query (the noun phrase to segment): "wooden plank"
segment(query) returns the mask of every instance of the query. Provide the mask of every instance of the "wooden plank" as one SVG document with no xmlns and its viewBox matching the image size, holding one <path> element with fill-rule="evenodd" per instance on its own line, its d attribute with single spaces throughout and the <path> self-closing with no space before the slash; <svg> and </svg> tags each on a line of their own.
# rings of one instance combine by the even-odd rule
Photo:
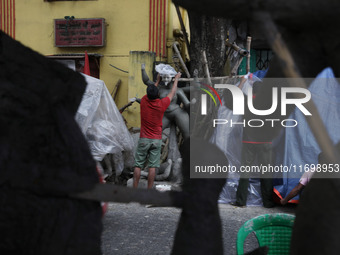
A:
<svg viewBox="0 0 340 255">
<path fill-rule="evenodd" d="M 212 84 L 210 76 L 210 72 L 209 71 L 207 59 L 205 51 L 203 51 L 202 54 L 203 59 L 204 69 L 206 76 L 207 79 L 210 86 Z"/>
</svg>

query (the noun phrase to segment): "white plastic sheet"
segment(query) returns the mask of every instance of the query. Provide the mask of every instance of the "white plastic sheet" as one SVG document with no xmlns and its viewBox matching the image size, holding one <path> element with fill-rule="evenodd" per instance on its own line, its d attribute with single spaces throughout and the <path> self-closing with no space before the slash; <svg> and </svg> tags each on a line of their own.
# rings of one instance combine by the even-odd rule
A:
<svg viewBox="0 0 340 255">
<path fill-rule="evenodd" d="M 215 144 L 224 152 L 228 159 L 230 165 L 235 166 L 239 169 L 241 162 L 241 153 L 242 145 L 243 125 L 236 125 L 232 127 L 225 125 L 217 125 L 214 131 L 215 131 L 213 135 L 210 140 L 211 142 Z M 218 112 L 218 119 L 223 119 L 232 120 L 234 124 L 237 122 L 241 122 L 243 117 L 239 115 L 233 115 L 233 111 L 226 107 L 225 104 L 224 99 L 222 99 L 222 106 L 219 107 Z M 254 81 L 250 79 L 246 76 L 247 81 L 244 84 L 242 89 L 243 93 L 247 95 L 248 91 L 248 88 L 252 87 Z M 235 86 L 238 86 L 238 82 Z"/>
<path fill-rule="evenodd" d="M 84 75 L 88 84 L 75 118 L 81 129 L 85 135 L 89 144 L 91 152 L 95 160 L 100 161 L 103 159 L 106 154 L 113 154 L 114 158 L 114 165 L 117 177 L 123 171 L 124 167 L 132 167 L 134 163 L 133 154 L 134 144 L 133 139 L 127 128 L 121 115 L 103 81 L 90 76 Z"/>
<path fill-rule="evenodd" d="M 178 73 L 176 71 L 172 66 L 165 64 L 159 64 L 155 66 L 155 68 L 156 72 L 157 72 L 161 75 L 165 75 L 174 76 Z"/>
<path fill-rule="evenodd" d="M 225 125 L 217 125 L 215 131 L 210 140 L 212 143 L 217 145 L 225 154 L 228 159 L 229 164 L 239 169 L 241 165 L 241 153 L 242 145 L 243 125 L 236 125 L 232 127 Z M 229 174 L 228 179 L 220 195 L 219 203 L 228 203 L 236 201 L 236 194 L 238 183 L 240 176 L 238 173 Z M 247 205 L 261 205 L 262 203 L 260 187 L 260 181 L 255 179 L 250 179 L 249 183 Z M 242 122 L 242 116 L 237 115 L 233 115 L 233 111 L 226 107 L 223 99 L 222 106 L 219 107 L 218 112 L 218 119 L 226 119 L 234 121 L 232 122 Z M 243 93 L 247 96 L 248 90 L 255 81 L 261 81 L 256 76 L 247 74 L 245 77 L 247 79 L 242 88 Z M 238 82 L 235 86 L 238 86 Z"/>
</svg>

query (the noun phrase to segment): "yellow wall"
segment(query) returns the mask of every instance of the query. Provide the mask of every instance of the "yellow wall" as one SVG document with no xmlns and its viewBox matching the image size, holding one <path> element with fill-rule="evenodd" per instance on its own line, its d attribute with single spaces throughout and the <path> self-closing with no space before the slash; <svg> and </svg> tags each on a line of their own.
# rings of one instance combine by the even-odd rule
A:
<svg viewBox="0 0 340 255">
<path fill-rule="evenodd" d="M 117 81 L 121 78 L 122 82 L 117 97 L 116 103 L 119 108 L 128 103 L 129 96 L 141 93 L 133 87 L 129 88 L 129 74 L 116 70 L 108 64 L 111 64 L 129 72 L 129 68 L 140 68 L 135 65 L 131 67 L 129 57 L 130 51 L 148 51 L 149 47 L 149 0 L 109 0 L 45 2 L 42 0 L 16 0 L 15 11 L 16 22 L 15 29 L 15 38 L 23 44 L 44 55 L 79 53 L 84 53 L 84 52 L 101 54 L 100 63 L 100 79 L 104 80 L 110 92 L 112 92 Z M 106 22 L 106 46 L 97 48 L 90 47 L 84 48 L 60 48 L 54 47 L 54 19 L 63 19 L 66 16 L 73 16 L 77 19 L 84 18 L 104 18 Z M 175 23 L 175 27 L 180 27 L 178 22 L 177 15 L 173 8 L 170 0 L 167 0 L 167 42 L 171 42 L 172 38 L 173 22 Z M 123 114 L 129 126 L 139 126 L 139 121 L 134 119 L 139 115 L 139 110 L 134 114 L 130 114 L 137 106 L 135 102 L 134 108 Z"/>
<path fill-rule="evenodd" d="M 131 98 L 135 97 L 142 98 L 146 93 L 146 85 L 142 82 L 141 67 L 142 64 L 145 64 L 145 69 L 150 79 L 152 79 L 152 72 L 153 66 L 155 59 L 155 53 L 147 51 L 131 51 L 129 61 L 130 59 L 129 67 L 130 65 L 129 78 L 129 84 L 128 97 Z M 127 109 L 124 113 L 124 117 L 130 120 L 128 124 L 134 127 L 140 126 L 140 107 L 138 103 L 134 103 L 132 106 Z"/>
</svg>

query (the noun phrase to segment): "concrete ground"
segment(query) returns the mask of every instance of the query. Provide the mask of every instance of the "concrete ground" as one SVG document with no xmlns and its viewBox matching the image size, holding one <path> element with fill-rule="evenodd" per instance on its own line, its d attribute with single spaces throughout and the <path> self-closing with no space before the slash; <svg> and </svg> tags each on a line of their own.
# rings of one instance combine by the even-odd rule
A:
<svg viewBox="0 0 340 255">
<path fill-rule="evenodd" d="M 161 208 L 157 207 L 148 208 L 143 205 L 133 203 L 127 204 L 110 203 L 106 214 L 103 219 L 104 230 L 102 237 L 102 250 L 104 255 L 118 254 L 121 255 L 166 255 L 170 254 L 178 220 L 181 212 L 180 209 L 165 207 Z M 232 255 L 236 254 L 236 238 L 238 230 L 244 222 L 256 216 L 268 213 L 285 213 L 294 214 L 296 207 L 291 205 L 286 207 L 279 206 L 269 209 L 258 206 L 241 208 L 235 207 L 229 204 L 219 204 L 222 223 L 224 244 L 224 254 L 228 255 Z M 257 247 L 255 237 L 252 236 L 246 240 L 245 251 L 250 251 Z"/>
</svg>

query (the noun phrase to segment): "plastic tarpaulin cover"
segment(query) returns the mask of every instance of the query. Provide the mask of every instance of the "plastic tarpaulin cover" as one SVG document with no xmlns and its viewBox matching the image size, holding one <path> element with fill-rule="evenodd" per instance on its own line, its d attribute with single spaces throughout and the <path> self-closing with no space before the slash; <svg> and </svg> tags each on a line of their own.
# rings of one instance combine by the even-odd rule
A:
<svg viewBox="0 0 340 255">
<path fill-rule="evenodd" d="M 229 165 L 234 166 L 239 170 L 241 163 L 241 157 L 242 141 L 243 129 L 242 125 L 238 125 L 231 127 L 227 125 L 217 125 L 214 131 L 215 131 L 210 140 L 212 143 L 217 145 L 225 154 L 229 161 Z M 219 203 L 228 203 L 236 201 L 236 193 L 238 185 L 238 181 L 240 177 L 238 173 L 230 173 L 226 183 L 219 197 Z M 250 179 L 249 183 L 247 205 L 261 205 L 262 203 L 260 188 L 260 182 L 255 179 Z M 233 115 L 233 111 L 226 107 L 223 98 L 222 105 L 218 110 L 218 118 L 223 119 L 232 120 L 233 123 L 242 122 L 242 116 L 237 115 Z M 261 81 L 254 75 L 249 74 L 244 77 L 247 79 L 242 88 L 243 93 L 247 95 L 249 86 L 250 88 L 255 81 Z M 239 84 L 238 82 L 235 86 Z"/>
<path fill-rule="evenodd" d="M 276 156 L 276 164 L 278 165 L 291 166 L 289 165 L 297 166 L 297 171 L 292 171 L 288 173 L 283 173 L 281 184 L 274 187 L 282 197 L 285 197 L 298 183 L 303 172 L 300 172 L 299 166 L 302 166 L 303 171 L 309 164 L 318 164 L 318 156 L 321 151 L 307 123 L 303 114 L 299 109 L 295 109 L 288 119 L 295 119 L 299 124 L 293 128 L 286 128 L 277 140 L 274 149 Z M 310 90 L 312 96 L 311 97 L 317 108 L 330 137 L 334 144 L 338 143 L 340 139 L 340 86 L 338 82 L 335 78 L 331 68 L 326 68 L 321 72 L 311 84 L 308 89 Z M 298 196 L 292 199 L 296 200 Z"/>
<path fill-rule="evenodd" d="M 84 75 L 88 84 L 75 118 L 81 129 L 85 135 L 89 144 L 91 152 L 95 160 L 100 161 L 103 159 L 106 154 L 114 154 L 114 165 L 117 177 L 123 171 L 124 167 L 132 167 L 134 163 L 133 155 L 134 145 L 133 139 L 127 128 L 121 115 L 103 81 L 90 76 Z"/>
</svg>

